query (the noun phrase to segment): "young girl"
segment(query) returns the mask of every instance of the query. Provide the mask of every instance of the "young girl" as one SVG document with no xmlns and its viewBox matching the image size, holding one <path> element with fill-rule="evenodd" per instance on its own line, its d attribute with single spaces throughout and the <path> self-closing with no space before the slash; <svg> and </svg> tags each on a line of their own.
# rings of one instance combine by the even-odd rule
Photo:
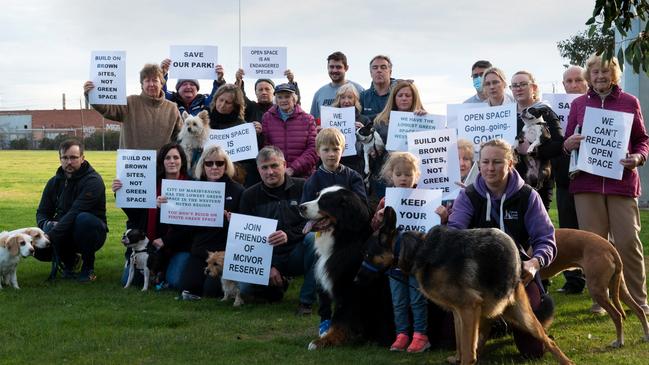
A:
<svg viewBox="0 0 649 365">
<path fill-rule="evenodd" d="M 414 276 L 405 275 L 396 268 L 390 277 L 390 282 L 396 331 L 396 338 L 389 351 L 402 351 L 406 350 L 410 353 L 420 353 L 431 347 L 427 335 L 427 301 L 418 288 L 418 283 Z M 420 175 L 419 162 L 415 156 L 408 152 L 392 152 L 384 165 L 380 175 L 390 186 L 405 188 L 414 188 Z M 384 197 L 380 202 L 375 215 L 372 221 L 372 225 L 375 230 L 379 227 L 383 219 L 385 202 Z M 408 312 L 409 307 L 412 313 L 414 332 L 412 342 L 410 342 Z"/>
<path fill-rule="evenodd" d="M 461 179 L 462 181 L 455 183 L 463 187 L 465 186 L 465 181 L 474 163 L 474 156 L 475 154 L 473 144 L 468 140 L 459 138 L 457 141 L 458 154 Z M 450 215 L 452 206 L 452 200 L 443 202 L 435 211 L 441 218 L 441 224 L 446 224 L 448 220 L 448 216 Z"/>
</svg>

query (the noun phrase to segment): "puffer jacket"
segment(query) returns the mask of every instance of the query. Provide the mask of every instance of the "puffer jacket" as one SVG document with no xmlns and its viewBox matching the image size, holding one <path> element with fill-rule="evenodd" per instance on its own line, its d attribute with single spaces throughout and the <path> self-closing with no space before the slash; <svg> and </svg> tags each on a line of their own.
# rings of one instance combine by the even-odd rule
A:
<svg viewBox="0 0 649 365">
<path fill-rule="evenodd" d="M 566 139 L 575 133 L 576 126 L 582 126 L 586 107 L 590 107 L 623 112 L 630 113 L 634 115 L 628 149 L 628 153 L 640 153 L 646 161 L 649 151 L 649 137 L 646 131 L 638 99 L 632 95 L 624 92 L 615 84 L 610 94 L 603 99 L 591 88 L 583 95 L 575 99 L 571 104 L 566 131 Z M 595 175 L 581 171 L 574 178 L 570 183 L 569 193 L 598 193 L 608 195 L 617 195 L 637 198 L 641 193 L 641 186 L 637 168 L 632 170 L 624 169 L 622 180 L 617 180 Z"/>
<path fill-rule="evenodd" d="M 314 172 L 318 158 L 315 147 L 316 128 L 313 116 L 303 111 L 298 104 L 295 106 L 294 111 L 285 122 L 281 119 L 278 107 L 275 105 L 265 113 L 262 119 L 262 129 L 265 140 L 264 145 L 273 145 L 277 147 L 284 153 L 287 164 L 294 172 L 293 177 L 308 177 Z"/>
</svg>

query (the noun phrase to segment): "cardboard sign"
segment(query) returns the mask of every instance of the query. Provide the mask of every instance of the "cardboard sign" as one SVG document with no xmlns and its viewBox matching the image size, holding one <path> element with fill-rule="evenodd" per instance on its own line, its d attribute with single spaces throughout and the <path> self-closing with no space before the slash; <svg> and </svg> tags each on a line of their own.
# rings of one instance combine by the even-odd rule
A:
<svg viewBox="0 0 649 365">
<path fill-rule="evenodd" d="M 580 144 L 578 160 L 578 166 L 579 170 L 600 176 L 621 180 L 623 175 L 624 167 L 619 161 L 626 158 L 634 114 L 596 108 L 586 107 L 581 134 L 585 137 Z"/>
<path fill-rule="evenodd" d="M 224 261 L 223 278 L 236 281 L 262 285 L 268 285 L 272 259 L 273 247 L 268 242 L 268 236 L 277 230 L 277 220 L 233 213 L 230 220 Z"/>
<path fill-rule="evenodd" d="M 126 64 L 125 59 L 126 55 L 126 51 L 92 51 L 91 56 L 90 79 L 94 84 L 95 87 L 88 93 L 89 104 L 118 105 L 127 105 L 126 94 Z"/>
<path fill-rule="evenodd" d="M 435 209 L 441 205 L 442 199 L 442 190 L 398 188 L 390 187 L 386 188 L 385 205 L 393 208 L 397 214 L 397 227 L 404 230 L 427 232 L 433 227 L 440 224 L 441 220 L 440 216 L 435 213 Z"/>
<path fill-rule="evenodd" d="M 442 200 L 452 200 L 456 198 L 461 189 L 456 183 L 461 181 L 456 131 L 455 129 L 441 129 L 432 131 L 415 132 L 408 135 L 408 144 L 410 152 L 419 157 L 420 161 L 421 175 L 418 184 L 418 188 L 433 189 L 440 189 L 443 193 Z"/>
<path fill-rule="evenodd" d="M 336 107 L 320 106 L 321 124 L 322 128 L 338 128 L 345 137 L 345 147 L 342 156 L 352 156 L 356 155 L 355 111 L 356 111 L 355 107 L 337 108 Z"/>
<path fill-rule="evenodd" d="M 161 195 L 167 197 L 168 203 L 161 204 L 160 219 L 161 223 L 195 226 L 223 227 L 224 206 L 225 198 L 225 183 L 221 182 L 192 181 L 182 180 L 171 180 L 163 179 L 161 186 Z"/>
<path fill-rule="evenodd" d="M 117 177 L 122 183 L 122 188 L 116 191 L 116 206 L 120 208 L 156 208 L 156 150 L 140 150 L 118 149 L 116 165 Z"/>
<path fill-rule="evenodd" d="M 218 62 L 218 46 L 204 46 L 170 46 L 170 58 L 172 61 L 169 69 L 170 77 L 177 79 L 196 79 L 217 80 L 217 75 L 215 69 Z"/>
<path fill-rule="evenodd" d="M 484 104 L 482 108 L 475 108 L 469 107 L 458 110 L 458 137 L 467 139 L 473 143 L 476 151 L 479 151 L 481 143 L 496 139 L 503 139 L 514 146 L 516 146 L 517 123 L 516 104 L 513 103 L 500 106 L 491 107 Z"/>
<path fill-rule="evenodd" d="M 230 128 L 217 130 L 211 129 L 207 140 L 205 144 L 204 148 L 213 145 L 221 146 L 233 162 L 256 158 L 258 151 L 257 136 L 253 123 L 244 123 Z"/>
<path fill-rule="evenodd" d="M 408 133 L 419 131 L 442 129 L 446 127 L 446 116 L 440 115 L 427 114 L 422 116 L 418 116 L 410 112 L 405 112 L 391 111 L 387 137 L 386 149 L 390 151 L 408 151 L 407 136 Z"/>
<path fill-rule="evenodd" d="M 569 116 L 571 102 L 582 94 L 548 94 L 544 93 L 542 96 L 542 100 L 546 101 L 550 105 L 552 109 L 558 116 L 560 120 L 560 125 L 564 132 L 565 132 L 567 124 L 568 114 Z"/>
<path fill-rule="evenodd" d="M 287 69 L 287 47 L 242 47 L 242 67 L 247 78 L 257 79 L 262 78 L 284 78 L 284 73 Z"/>
</svg>

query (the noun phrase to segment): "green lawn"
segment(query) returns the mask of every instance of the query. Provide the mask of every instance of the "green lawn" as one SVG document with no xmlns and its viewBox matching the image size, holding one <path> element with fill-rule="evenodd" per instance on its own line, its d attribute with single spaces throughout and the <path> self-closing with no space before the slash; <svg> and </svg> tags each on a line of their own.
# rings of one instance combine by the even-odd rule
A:
<svg viewBox="0 0 649 365">
<path fill-rule="evenodd" d="M 110 232 L 105 245 L 98 253 L 96 265 L 97 281 L 86 285 L 68 281 L 45 282 L 50 266 L 30 258 L 23 261 L 18 269 L 19 290 L 7 288 L 0 290 L 0 305 L 4 318 L 0 323 L 0 364 L 175 364 L 190 363 L 229 364 L 387 364 L 441 364 L 451 351 L 437 350 L 423 354 L 390 353 L 387 349 L 370 346 L 351 346 L 315 352 L 306 351 L 306 344 L 317 335 L 318 316 L 300 318 L 294 315 L 300 281 L 294 283 L 283 303 L 270 305 L 247 304 L 237 309 L 213 299 L 205 299 L 199 302 L 185 302 L 174 300 L 176 292 L 141 292 L 136 288 L 124 289 L 118 284 L 123 262 L 123 248 L 119 241 L 126 218 L 120 209 L 115 208 L 112 195 L 107 187 L 107 203 Z M 648 364 L 649 343 L 640 343 L 642 330 L 636 318 L 631 315 L 626 322 L 626 347 L 617 350 L 606 347 L 614 338 L 614 326 L 608 316 L 596 317 L 589 314 L 590 299 L 586 295 L 568 296 L 553 294 L 557 307 L 556 320 L 549 331 L 564 352 L 578 364 Z M 5 163 L 0 179 L 0 231 L 35 225 L 35 212 L 43 186 L 58 166 L 57 152 L 53 151 L 0 151 L 0 160 Z M 542 360 L 526 362 L 519 357 L 509 337 L 488 342 L 482 363 L 511 364 L 554 364 L 553 358 L 548 353 Z M 89 152 L 85 156 L 109 184 L 115 174 L 114 152 Z M 553 291 L 562 285 L 563 278 L 556 277 L 552 287 Z M 642 212 L 643 225 L 648 225 L 649 213 Z M 643 232 L 646 253 L 648 235 Z"/>
</svg>

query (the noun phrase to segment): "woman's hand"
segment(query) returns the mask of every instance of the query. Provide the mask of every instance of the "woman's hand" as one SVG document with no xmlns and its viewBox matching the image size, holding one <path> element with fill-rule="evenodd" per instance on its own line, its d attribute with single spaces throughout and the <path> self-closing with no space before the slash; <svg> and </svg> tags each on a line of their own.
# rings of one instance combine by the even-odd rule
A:
<svg viewBox="0 0 649 365">
<path fill-rule="evenodd" d="M 224 210 L 224 218 L 229 222 L 230 222 L 231 216 L 231 212 L 230 212 L 226 210 Z"/>
<path fill-rule="evenodd" d="M 157 249 L 159 249 L 164 246 L 163 240 L 160 238 L 158 238 L 152 241 L 152 245 Z"/>
<path fill-rule="evenodd" d="M 262 132 L 262 125 L 261 123 L 257 121 L 256 121 L 251 122 L 253 123 L 255 130 L 256 134 L 261 134 Z"/>
<path fill-rule="evenodd" d="M 567 138 L 564 142 L 563 146 L 567 151 L 571 151 L 579 148 L 581 142 L 585 137 L 579 134 L 576 133 L 571 136 Z"/>
<path fill-rule="evenodd" d="M 540 264 L 537 258 L 533 258 L 523 262 L 523 267 L 522 274 L 521 278 L 524 285 L 527 285 L 534 277 L 540 268 Z"/>
<path fill-rule="evenodd" d="M 446 224 L 448 221 L 449 213 L 447 208 L 442 205 L 441 205 L 436 208 L 435 213 L 436 213 L 440 216 L 441 220 L 441 224 Z"/>
<path fill-rule="evenodd" d="M 84 84 L 83 89 L 84 87 L 84 93 L 86 96 L 89 92 L 91 90 L 95 88 L 94 83 L 91 81 L 86 81 Z"/>
<path fill-rule="evenodd" d="M 112 193 L 116 193 L 117 190 L 121 189 L 123 185 L 122 184 L 121 180 L 117 179 L 114 179 L 111 185 L 111 190 L 114 192 Z"/>
<path fill-rule="evenodd" d="M 620 163 L 626 168 L 630 170 L 634 169 L 642 164 L 643 158 L 641 154 L 633 153 L 635 154 L 627 154 L 627 158 L 620 160 Z"/>
<path fill-rule="evenodd" d="M 156 199 L 156 204 L 157 208 L 160 208 L 161 204 L 164 204 L 168 202 L 166 196 L 158 196 Z"/>
</svg>

